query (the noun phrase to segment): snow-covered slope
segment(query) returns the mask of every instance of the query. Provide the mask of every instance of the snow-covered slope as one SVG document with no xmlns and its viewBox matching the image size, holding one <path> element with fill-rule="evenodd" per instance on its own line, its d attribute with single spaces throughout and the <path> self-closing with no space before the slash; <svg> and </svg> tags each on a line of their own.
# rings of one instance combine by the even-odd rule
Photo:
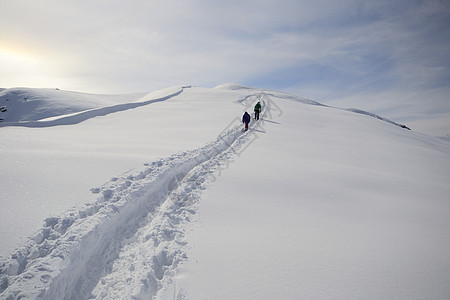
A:
<svg viewBox="0 0 450 300">
<path fill-rule="evenodd" d="M 56 112 L 50 120 L 23 120 L 19 123 L 4 123 L 0 130 L 2 162 L 1 236 L 3 261 L 0 267 L 0 299 L 263 299 L 413 299 L 450 297 L 450 234 L 450 186 L 450 144 L 446 141 L 409 131 L 369 115 L 323 106 L 316 102 L 280 92 L 251 88 L 234 84 L 225 84 L 212 89 L 176 87 L 140 96 L 132 101 L 119 103 L 101 103 L 62 117 Z M 252 121 L 249 132 L 242 132 L 240 119 L 245 109 L 249 112 L 258 100 L 264 105 L 261 121 Z"/>
<path fill-rule="evenodd" d="M 450 142 L 450 135 L 448 134 L 445 135 L 438 138 L 440 138 L 449 142 Z"/>
<path fill-rule="evenodd" d="M 4 107 L 0 114 L 0 119 L 4 122 L 16 123 L 30 121 L 35 121 L 51 117 L 74 113 L 85 110 L 131 102 L 145 95 L 145 93 L 128 94 L 120 95 L 98 95 L 58 90 L 60 89 L 44 89 L 22 88 L 13 88 L 0 91 L 0 107 Z"/>
</svg>

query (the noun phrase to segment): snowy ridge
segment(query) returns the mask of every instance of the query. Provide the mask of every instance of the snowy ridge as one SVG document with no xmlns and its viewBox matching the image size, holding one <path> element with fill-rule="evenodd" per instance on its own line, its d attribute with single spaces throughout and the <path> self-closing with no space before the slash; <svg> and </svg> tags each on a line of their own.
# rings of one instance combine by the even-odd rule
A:
<svg viewBox="0 0 450 300">
<path fill-rule="evenodd" d="M 273 97 L 277 97 L 297 102 L 313 105 L 328 107 L 331 107 L 315 101 L 309 99 L 300 97 L 288 93 L 271 90 L 265 89 L 258 89 L 238 84 L 230 83 L 226 83 L 214 87 L 217 89 L 240 90 L 258 90 L 264 92 L 265 95 Z M 410 128 L 403 124 L 398 123 L 373 113 L 358 109 L 351 108 L 347 109 L 342 109 L 348 111 L 355 113 L 366 115 L 377 119 L 383 121 L 387 122 L 400 127 L 406 129 L 410 130 Z M 332 107 L 335 108 L 340 109 L 342 108 Z"/>
<path fill-rule="evenodd" d="M 205 189 L 205 185 L 214 180 L 214 171 L 229 158 L 237 152 L 249 138 L 249 132 L 245 133 L 241 129 L 230 125 L 216 140 L 199 149 L 188 151 L 144 165 L 140 170 L 134 170 L 112 179 L 106 185 L 90 190 L 99 196 L 95 203 L 71 210 L 61 216 L 47 218 L 43 227 L 30 241 L 0 265 L 0 299 L 41 299 L 128 298 L 147 299 L 154 296 L 168 284 L 178 263 L 186 258 L 184 234 L 185 225 L 195 213 L 195 207 L 201 191 Z M 263 95 L 254 95 L 254 99 L 246 98 L 244 102 L 260 99 L 265 103 Z M 261 117 L 271 108 L 269 102 Z"/>
<path fill-rule="evenodd" d="M 177 86 L 170 88 L 164 89 L 156 92 L 150 93 L 136 101 L 97 108 L 90 109 L 68 114 L 46 118 L 40 120 L 26 121 L 16 121 L 11 122 L 5 121 L 0 123 L 0 126 L 12 126 L 35 127 L 47 127 L 63 125 L 73 125 L 95 117 L 108 115 L 109 114 L 135 108 L 157 102 L 165 101 L 182 93 L 184 88 L 188 88 L 191 86 Z"/>
<path fill-rule="evenodd" d="M 307 104 L 323 106 L 326 106 L 318 102 L 314 101 L 310 99 L 300 97 L 287 93 L 273 90 L 256 88 L 246 86 L 238 84 L 230 83 L 225 83 L 227 84 L 222 84 L 215 87 L 215 89 L 238 90 L 243 90 L 258 91 L 264 95 L 267 96 L 273 97 L 277 97 L 290 100 Z"/>
<path fill-rule="evenodd" d="M 110 95 L 90 94 L 56 89 L 40 88 L 11 88 L 0 91 L 0 106 L 4 108 L 0 113 L 0 118 L 5 122 L 37 121 L 41 119 L 74 113 L 95 108 L 110 106 L 135 100 L 140 98 L 146 94 L 144 93 Z"/>
<path fill-rule="evenodd" d="M 410 130 L 410 128 L 403 124 L 400 124 L 386 118 L 380 116 L 376 114 L 372 113 L 362 110 L 350 108 L 351 109 L 345 109 L 345 110 L 356 113 L 365 115 L 381 120 L 406 129 Z"/>
</svg>

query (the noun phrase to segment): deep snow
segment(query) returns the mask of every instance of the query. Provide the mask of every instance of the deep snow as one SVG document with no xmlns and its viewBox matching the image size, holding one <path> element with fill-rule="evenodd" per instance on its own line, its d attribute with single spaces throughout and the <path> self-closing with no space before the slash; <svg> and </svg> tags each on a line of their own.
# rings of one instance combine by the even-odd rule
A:
<svg viewBox="0 0 450 300">
<path fill-rule="evenodd" d="M 361 111 L 354 112 L 323 106 L 316 102 L 279 92 L 226 84 L 213 89 L 174 87 L 148 94 L 135 94 L 97 102 L 99 95 L 79 101 L 42 101 L 49 113 L 44 119 L 38 114 L 31 118 L 37 106 L 22 106 L 19 110 L 28 118 L 5 119 L 0 128 L 2 159 L 1 237 L 0 299 L 61 299 L 146 299 L 150 297 L 168 299 L 440 299 L 450 298 L 450 186 L 450 142 L 403 129 L 401 125 Z M 240 119 L 244 110 L 250 112 L 258 99 L 263 105 L 262 120 L 252 123 L 250 131 L 242 133 Z M 61 109 L 61 105 L 90 101 L 91 106 Z M 28 90 L 36 100 L 41 90 Z M 16 108 L 8 99 L 8 113 Z M 12 92 L 4 90 L 2 96 Z"/>
</svg>

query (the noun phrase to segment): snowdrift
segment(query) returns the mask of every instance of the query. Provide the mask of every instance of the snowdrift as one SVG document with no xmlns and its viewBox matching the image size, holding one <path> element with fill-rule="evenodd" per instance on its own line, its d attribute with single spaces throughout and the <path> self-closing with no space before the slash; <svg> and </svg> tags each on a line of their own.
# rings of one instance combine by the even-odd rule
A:
<svg viewBox="0 0 450 300">
<path fill-rule="evenodd" d="M 51 90 L 21 89 L 12 89 L 0 95 L 0 104 L 8 104 L 2 106 L 5 114 L 0 125 L 7 126 L 44 127 L 63 125 L 71 125 L 79 123 L 89 119 L 143 106 L 155 102 L 162 101 L 180 94 L 185 87 L 180 86 L 178 87 L 173 87 L 150 93 L 143 96 L 140 94 L 116 95 L 93 95 Z M 127 103 L 113 104 L 118 101 Z M 132 99 L 138 97 L 137 101 Z"/>
<path fill-rule="evenodd" d="M 15 88 L 0 90 L 0 106 L 4 107 L 4 111 L 0 113 L 0 116 L 3 122 L 16 124 L 20 122 L 33 121 L 78 112 L 89 109 L 113 105 L 119 103 L 129 102 L 143 96 L 143 94 L 111 95 L 98 95 L 51 89 Z"/>
<path fill-rule="evenodd" d="M 250 299 L 287 299 L 450 298 L 450 236 L 450 210 L 448 181 L 450 177 L 450 143 L 406 130 L 399 124 L 367 112 L 338 109 L 282 92 L 253 88 L 235 84 L 224 84 L 212 89 L 181 86 L 134 96 L 84 96 L 75 101 L 72 92 L 52 90 L 26 90 L 28 97 L 9 89 L 1 92 L 1 101 L 10 101 L 11 113 L 0 129 L 2 144 L 2 208 L 1 241 L 16 241 L 3 249 L 0 266 L 0 299 Z M 249 132 L 242 131 L 241 116 L 244 111 L 250 112 L 258 100 L 264 108 L 259 122 L 252 121 Z M 10 223 L 27 224 L 17 229 Z M 30 236 L 25 242 L 20 236 Z"/>
</svg>

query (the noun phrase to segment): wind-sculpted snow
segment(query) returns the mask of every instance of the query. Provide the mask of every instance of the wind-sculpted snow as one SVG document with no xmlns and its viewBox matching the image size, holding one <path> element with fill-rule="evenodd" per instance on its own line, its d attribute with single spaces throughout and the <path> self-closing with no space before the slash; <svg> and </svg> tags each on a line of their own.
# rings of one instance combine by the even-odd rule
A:
<svg viewBox="0 0 450 300">
<path fill-rule="evenodd" d="M 381 120 L 406 129 L 410 130 L 410 128 L 403 124 L 400 124 L 386 118 L 380 116 L 376 114 L 361 110 L 357 109 L 351 109 L 353 108 L 345 110 L 356 113 L 365 115 Z"/>
<path fill-rule="evenodd" d="M 177 86 L 170 88 L 164 89 L 156 92 L 150 93 L 136 101 L 107 106 L 85 110 L 63 115 L 58 115 L 51 117 L 38 120 L 22 121 L 8 121 L 7 119 L 0 122 L 0 126 L 11 126 L 34 127 L 48 127 L 64 125 L 74 125 L 89 119 L 135 108 L 157 102 L 165 101 L 182 93 L 184 88 L 189 88 L 189 86 Z M 67 103 L 67 109 L 77 110 L 76 108 L 72 108 L 70 103 Z M 55 109 L 55 114 L 60 110 Z M 33 105 L 32 109 L 36 109 Z"/>
<path fill-rule="evenodd" d="M 0 106 L 5 108 L 0 113 L 0 118 L 5 122 L 18 122 L 35 121 L 51 117 L 60 116 L 96 108 L 110 106 L 128 102 L 132 102 L 144 96 L 144 93 L 121 94 L 110 94 L 104 95 L 83 93 L 56 89 L 36 88 L 11 88 L 0 91 Z"/>
<path fill-rule="evenodd" d="M 250 132 L 243 132 L 240 127 L 231 124 L 216 140 L 198 149 L 187 151 L 143 165 L 142 167 L 113 178 L 103 186 L 91 188 L 91 192 L 98 195 L 97 201 L 69 211 L 60 216 L 47 218 L 44 225 L 27 244 L 15 252 L 8 260 L 0 264 L 0 299 L 20 299 L 149 299 L 165 288 L 170 282 L 178 264 L 186 258 L 185 248 L 187 243 L 184 237 L 186 225 L 196 213 L 197 204 L 202 190 L 215 180 L 214 172 L 241 149 L 250 138 Z M 271 106 L 267 103 L 263 116 Z"/>
</svg>

